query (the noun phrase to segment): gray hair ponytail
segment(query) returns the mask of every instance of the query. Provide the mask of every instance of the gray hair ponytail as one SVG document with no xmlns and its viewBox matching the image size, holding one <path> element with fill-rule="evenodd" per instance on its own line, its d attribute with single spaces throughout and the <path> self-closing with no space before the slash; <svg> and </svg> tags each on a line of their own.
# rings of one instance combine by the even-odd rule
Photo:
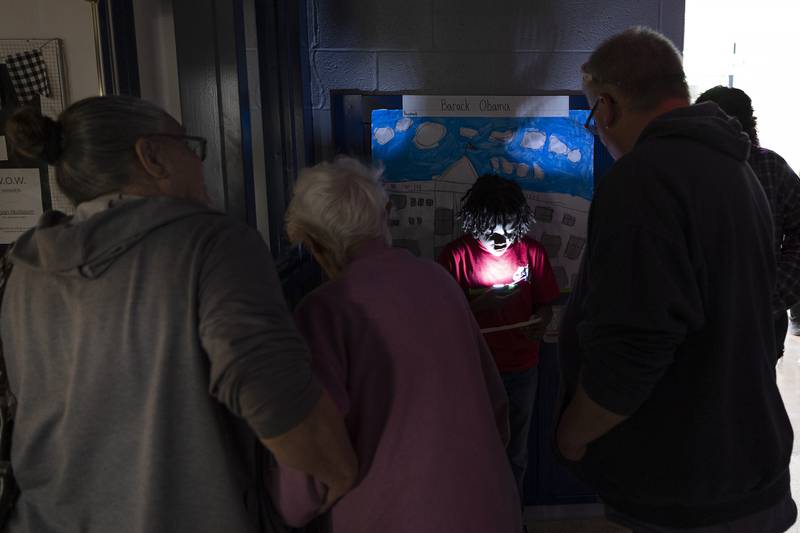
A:
<svg viewBox="0 0 800 533">
<path fill-rule="evenodd" d="M 118 191 L 130 182 L 130 170 L 136 159 L 134 147 L 137 139 L 150 134 L 164 133 L 176 121 L 160 108 L 146 101 L 130 96 L 89 97 L 70 105 L 55 121 L 30 108 L 23 109 L 13 114 L 6 125 L 7 135 L 14 149 L 23 154 L 55 166 L 57 182 L 61 190 L 73 203 L 77 204 L 107 193 Z"/>
</svg>

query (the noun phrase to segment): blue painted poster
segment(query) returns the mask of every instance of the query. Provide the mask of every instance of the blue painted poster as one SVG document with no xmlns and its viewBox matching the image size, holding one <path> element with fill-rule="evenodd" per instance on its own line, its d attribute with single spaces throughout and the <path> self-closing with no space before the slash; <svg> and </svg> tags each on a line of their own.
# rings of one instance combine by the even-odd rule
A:
<svg viewBox="0 0 800 533">
<path fill-rule="evenodd" d="M 568 291 L 574 284 L 586 238 L 586 225 L 593 188 L 594 137 L 582 127 L 589 113 L 585 110 L 569 110 L 567 97 L 414 97 L 404 97 L 404 109 L 378 110 L 372 112 L 372 160 L 382 163 L 393 208 L 390 219 L 395 244 L 409 249 L 419 256 L 435 258 L 443 246 L 462 234 L 457 215 L 463 196 L 480 174 L 497 174 L 518 182 L 534 212 L 536 221 L 530 234 L 545 245 L 562 291 Z"/>
</svg>

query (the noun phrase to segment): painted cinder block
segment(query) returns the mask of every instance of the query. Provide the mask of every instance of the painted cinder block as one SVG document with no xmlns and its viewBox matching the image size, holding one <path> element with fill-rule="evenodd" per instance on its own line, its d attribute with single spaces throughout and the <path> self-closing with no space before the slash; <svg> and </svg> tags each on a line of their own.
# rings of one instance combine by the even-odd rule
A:
<svg viewBox="0 0 800 533">
<path fill-rule="evenodd" d="M 412 49 L 427 48 L 431 47 L 433 0 L 371 1 L 365 0 L 317 0 L 313 3 L 317 8 L 315 20 L 309 19 L 310 30 L 315 32 L 319 48 L 392 49 Z"/>
<path fill-rule="evenodd" d="M 329 91 L 333 89 L 377 90 L 391 92 L 524 95 L 547 90 L 580 90 L 580 66 L 603 39 L 632 25 L 645 25 L 661 30 L 682 49 L 685 0 L 535 0 L 498 0 L 488 3 L 483 0 L 308 0 L 308 29 L 315 144 L 318 158 L 323 152 L 332 154 Z"/>
<path fill-rule="evenodd" d="M 402 52 L 385 52 L 378 55 L 378 89 L 382 91 L 406 91 L 459 94 L 523 95 L 542 90 L 578 90 L 580 86 L 580 66 L 588 57 L 588 53 L 566 53 L 556 54 L 521 52 L 457 52 L 428 52 L 424 53 Z"/>
<path fill-rule="evenodd" d="M 355 89 L 365 91 L 373 91 L 377 88 L 376 55 L 372 52 L 326 51 L 312 52 L 310 60 L 310 67 L 312 106 L 317 109 L 330 107 L 329 98 L 329 91 L 333 89 Z"/>
<path fill-rule="evenodd" d="M 591 50 L 604 38 L 638 23 L 658 29 L 660 0 L 623 1 L 539 0 L 532 2 L 501 0 L 489 3 L 479 0 L 438 0 L 434 8 L 433 23 L 434 45 L 436 49 L 497 51 L 502 50 L 556 51 L 575 50 Z"/>
</svg>

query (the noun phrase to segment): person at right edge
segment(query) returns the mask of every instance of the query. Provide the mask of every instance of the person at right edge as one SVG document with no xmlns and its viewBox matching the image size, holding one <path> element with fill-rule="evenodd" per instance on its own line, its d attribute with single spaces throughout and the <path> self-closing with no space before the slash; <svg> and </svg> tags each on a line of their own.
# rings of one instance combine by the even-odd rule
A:
<svg viewBox="0 0 800 533">
<path fill-rule="evenodd" d="M 751 143 L 739 124 L 710 102 L 691 106 L 680 54 L 669 39 L 648 28 L 634 27 L 603 41 L 582 67 L 583 89 L 593 109 L 586 126 L 597 134 L 616 161 L 598 185 L 589 215 L 587 244 L 578 280 L 561 323 L 560 350 L 564 404 L 555 436 L 561 459 L 604 501 L 608 518 L 638 533 L 676 531 L 759 533 L 785 532 L 795 521 L 797 512 L 790 490 L 789 471 L 793 432 L 775 380 L 775 339 L 771 311 L 776 272 L 771 215 L 765 194 L 747 161 Z"/>
<path fill-rule="evenodd" d="M 777 262 L 777 279 L 773 306 L 776 338 L 777 360 L 784 356 L 784 344 L 788 327 L 787 309 L 800 302 L 800 179 L 783 158 L 776 153 L 761 146 L 756 129 L 756 121 L 750 97 L 740 89 L 731 87 L 717 86 L 706 91 L 697 98 L 696 103 L 714 101 L 724 112 L 738 120 L 751 140 L 751 149 L 748 162 L 758 178 L 765 192 L 772 212 L 775 235 L 775 251 Z"/>
</svg>

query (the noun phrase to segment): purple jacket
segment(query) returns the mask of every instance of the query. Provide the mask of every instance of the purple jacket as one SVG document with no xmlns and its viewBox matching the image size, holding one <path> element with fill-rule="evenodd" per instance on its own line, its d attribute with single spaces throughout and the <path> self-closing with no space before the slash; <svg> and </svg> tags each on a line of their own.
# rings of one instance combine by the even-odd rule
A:
<svg viewBox="0 0 800 533">
<path fill-rule="evenodd" d="M 407 252 L 374 241 L 364 247 L 343 274 L 308 296 L 295 313 L 298 326 L 312 348 L 314 372 L 342 411 L 361 466 L 358 485 L 331 509 L 331 531 L 354 533 L 438 533 L 442 531 L 516 533 L 521 530 L 519 502 L 503 445 L 508 434 L 507 399 L 492 356 L 483 339 L 465 297 L 450 275 L 434 262 L 417 259 Z M 281 466 L 273 475 L 271 490 L 276 505 L 290 525 L 301 526 L 315 516 L 321 501 L 318 483 L 298 472 Z"/>
</svg>

